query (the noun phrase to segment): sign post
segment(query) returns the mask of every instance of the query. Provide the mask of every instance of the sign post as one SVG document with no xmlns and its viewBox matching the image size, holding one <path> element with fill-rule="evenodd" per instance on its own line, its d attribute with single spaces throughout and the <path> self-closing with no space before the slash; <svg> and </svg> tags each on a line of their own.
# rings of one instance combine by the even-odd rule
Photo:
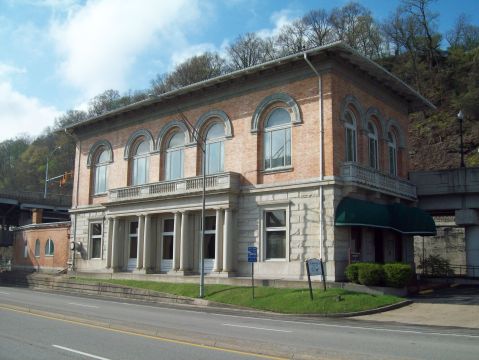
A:
<svg viewBox="0 0 479 360">
<path fill-rule="evenodd" d="M 251 246 L 249 247 L 248 248 L 248 262 L 251 263 L 251 273 L 252 279 L 251 277 L 252 285 L 252 295 L 253 299 L 255 298 L 254 293 L 254 263 L 257 262 L 257 247 Z"/>
<path fill-rule="evenodd" d="M 307 260 L 306 265 L 307 270 L 308 280 L 310 295 L 311 300 L 313 300 L 313 294 L 312 289 L 311 276 L 320 275 L 322 275 L 323 284 L 323 288 L 325 292 L 326 290 L 326 286 L 324 276 L 324 271 L 323 264 L 321 259 L 309 259 L 311 260 Z"/>
</svg>

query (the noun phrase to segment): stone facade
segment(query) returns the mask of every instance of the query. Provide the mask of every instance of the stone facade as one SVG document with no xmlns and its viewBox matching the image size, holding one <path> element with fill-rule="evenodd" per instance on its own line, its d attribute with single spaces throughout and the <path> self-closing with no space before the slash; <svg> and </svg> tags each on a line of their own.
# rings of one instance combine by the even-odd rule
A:
<svg viewBox="0 0 479 360">
<path fill-rule="evenodd" d="M 395 202 L 413 203 L 416 199 L 413 185 L 407 182 L 407 135 L 408 113 L 419 96 L 411 90 L 408 97 L 368 76 L 364 70 L 354 68 L 341 57 L 330 55 L 345 49 L 332 47 L 328 57 L 320 49 L 310 54 L 313 66 L 321 71 L 321 82 L 302 57 L 269 63 L 260 69 L 236 73 L 128 107 L 73 126 L 69 130 L 78 138 L 72 213 L 72 240 L 76 245 L 74 266 L 77 271 L 183 274 L 197 274 L 199 270 L 202 196 L 202 148 L 215 145 L 219 152 L 211 159 L 222 158 L 220 168 L 206 175 L 205 269 L 209 276 L 248 276 L 251 268 L 247 261 L 247 247 L 258 247 L 258 261 L 255 265 L 255 275 L 266 278 L 305 279 L 305 263 L 306 259 L 322 257 L 326 266 L 326 278 L 331 281 L 344 279 L 344 269 L 350 260 L 351 228 L 335 226 L 335 209 L 346 195 L 384 204 Z M 383 230 L 379 233 L 384 260 L 402 259 L 412 263 L 412 238 Z M 181 177 L 168 180 L 167 168 L 170 151 L 181 151 Z M 376 243 L 370 230 L 364 228 L 362 260 L 374 260 Z M 369 165 L 369 123 L 375 123 L 377 148 L 377 169 Z M 270 130 L 265 128 L 276 109 L 286 110 L 288 121 Z M 274 160 L 282 160 L 281 166 L 266 165 L 265 154 L 279 144 L 281 153 Z M 216 123 L 221 125 L 223 135 L 213 141 L 200 141 Z M 388 137 L 394 134 L 394 174 L 388 176 L 391 152 Z M 347 116 L 354 118 L 354 140 L 346 140 Z M 184 134 L 184 144 L 171 150 L 169 142 L 177 133 Z M 145 143 L 149 150 L 146 155 L 136 156 L 135 150 L 138 143 Z M 140 162 L 145 170 L 145 180 L 134 186 Z M 349 147 L 354 149 L 355 161 L 345 161 Z M 375 68 L 379 77 L 391 77 L 385 70 Z M 105 187 L 99 186 L 98 176 L 104 176 Z M 99 154 L 106 154 L 104 162 L 98 162 Z"/>
</svg>

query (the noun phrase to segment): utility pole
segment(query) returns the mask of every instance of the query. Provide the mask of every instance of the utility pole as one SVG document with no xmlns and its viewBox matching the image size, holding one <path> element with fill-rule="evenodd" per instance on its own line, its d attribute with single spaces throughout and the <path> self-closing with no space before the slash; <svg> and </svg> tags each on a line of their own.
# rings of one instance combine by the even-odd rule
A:
<svg viewBox="0 0 479 360">
<path fill-rule="evenodd" d="M 465 167 L 464 156 L 463 134 L 463 125 L 464 115 L 462 111 L 461 109 L 457 115 L 458 121 L 459 119 L 460 129 L 460 146 L 461 160 L 460 167 L 463 168 Z"/>
</svg>

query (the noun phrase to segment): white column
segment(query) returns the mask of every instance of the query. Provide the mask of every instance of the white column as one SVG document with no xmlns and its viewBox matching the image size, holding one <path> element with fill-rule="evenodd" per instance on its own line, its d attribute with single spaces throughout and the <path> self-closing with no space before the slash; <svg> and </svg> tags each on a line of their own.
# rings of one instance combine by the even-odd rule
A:
<svg viewBox="0 0 479 360">
<path fill-rule="evenodd" d="M 180 271 L 185 271 L 188 267 L 188 237 L 189 219 L 189 215 L 186 211 L 181 214 L 181 221 L 180 244 Z"/>
<path fill-rule="evenodd" d="M 113 227 L 111 237 L 111 260 L 110 262 L 112 267 L 114 271 L 118 269 L 119 261 L 118 262 L 119 250 L 118 252 L 119 246 L 120 246 L 118 237 L 119 235 L 119 220 L 117 217 L 113 217 Z"/>
<path fill-rule="evenodd" d="M 179 266 L 179 245 L 181 234 L 182 214 L 179 212 L 175 212 L 174 217 L 174 227 L 173 248 L 173 259 L 172 270 L 178 270 Z"/>
<path fill-rule="evenodd" d="M 228 272 L 232 271 L 231 266 L 232 232 L 232 209 L 225 209 L 225 214 L 223 232 L 224 230 L 223 241 L 223 271 Z"/>
<path fill-rule="evenodd" d="M 106 256 L 106 268 L 111 268 L 112 248 L 112 240 L 113 224 L 113 220 L 110 216 L 106 219 L 108 220 L 107 224 L 108 228 L 107 249 Z"/>
<path fill-rule="evenodd" d="M 143 251 L 143 259 L 144 269 L 147 270 L 151 267 L 151 255 L 150 251 L 151 247 L 151 214 L 146 214 L 144 220 L 144 230 Z"/>
<path fill-rule="evenodd" d="M 143 251 L 144 231 L 144 222 L 145 216 L 143 215 L 139 215 L 138 218 L 138 224 L 137 245 L 137 264 L 136 268 L 139 269 L 143 268 Z"/>
<path fill-rule="evenodd" d="M 220 272 L 222 269 L 222 265 L 223 243 L 223 230 L 222 232 L 223 226 L 223 209 L 216 209 L 216 223 L 215 246 L 215 255 L 213 271 L 216 272 Z"/>
</svg>

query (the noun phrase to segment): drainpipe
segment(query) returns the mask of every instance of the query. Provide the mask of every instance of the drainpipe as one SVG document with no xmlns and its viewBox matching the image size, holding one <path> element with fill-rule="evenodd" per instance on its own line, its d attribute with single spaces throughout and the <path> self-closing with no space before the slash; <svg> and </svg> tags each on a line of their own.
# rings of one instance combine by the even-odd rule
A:
<svg viewBox="0 0 479 360">
<path fill-rule="evenodd" d="M 65 132 L 68 136 L 72 137 L 76 144 L 76 148 L 78 148 L 78 153 L 77 170 L 76 175 L 77 179 L 76 186 L 75 208 L 79 207 L 78 206 L 79 190 L 80 168 L 81 169 L 80 163 L 81 157 L 81 141 L 72 132 L 68 132 L 65 128 Z M 75 212 L 74 216 L 73 229 L 73 243 L 74 245 L 72 251 L 72 271 L 75 271 L 75 265 L 76 241 L 77 219 L 77 215 Z M 72 209 L 73 207 L 73 201 L 72 203 Z"/>
<path fill-rule="evenodd" d="M 320 247 L 319 256 L 321 260 L 323 260 L 324 252 L 323 253 L 324 230 L 323 211 L 324 213 L 323 204 L 323 186 L 322 182 L 324 178 L 323 173 L 323 144 L 324 132 L 323 125 L 324 121 L 323 104 L 322 76 L 316 69 L 307 57 L 307 53 L 305 51 L 304 55 L 304 59 L 309 66 L 311 68 L 318 78 L 318 93 L 319 97 L 318 106 L 318 112 L 320 131 L 319 158 L 320 165 L 319 170 L 320 183 L 319 188 L 319 195 L 320 199 L 319 206 L 320 238 Z"/>
</svg>

